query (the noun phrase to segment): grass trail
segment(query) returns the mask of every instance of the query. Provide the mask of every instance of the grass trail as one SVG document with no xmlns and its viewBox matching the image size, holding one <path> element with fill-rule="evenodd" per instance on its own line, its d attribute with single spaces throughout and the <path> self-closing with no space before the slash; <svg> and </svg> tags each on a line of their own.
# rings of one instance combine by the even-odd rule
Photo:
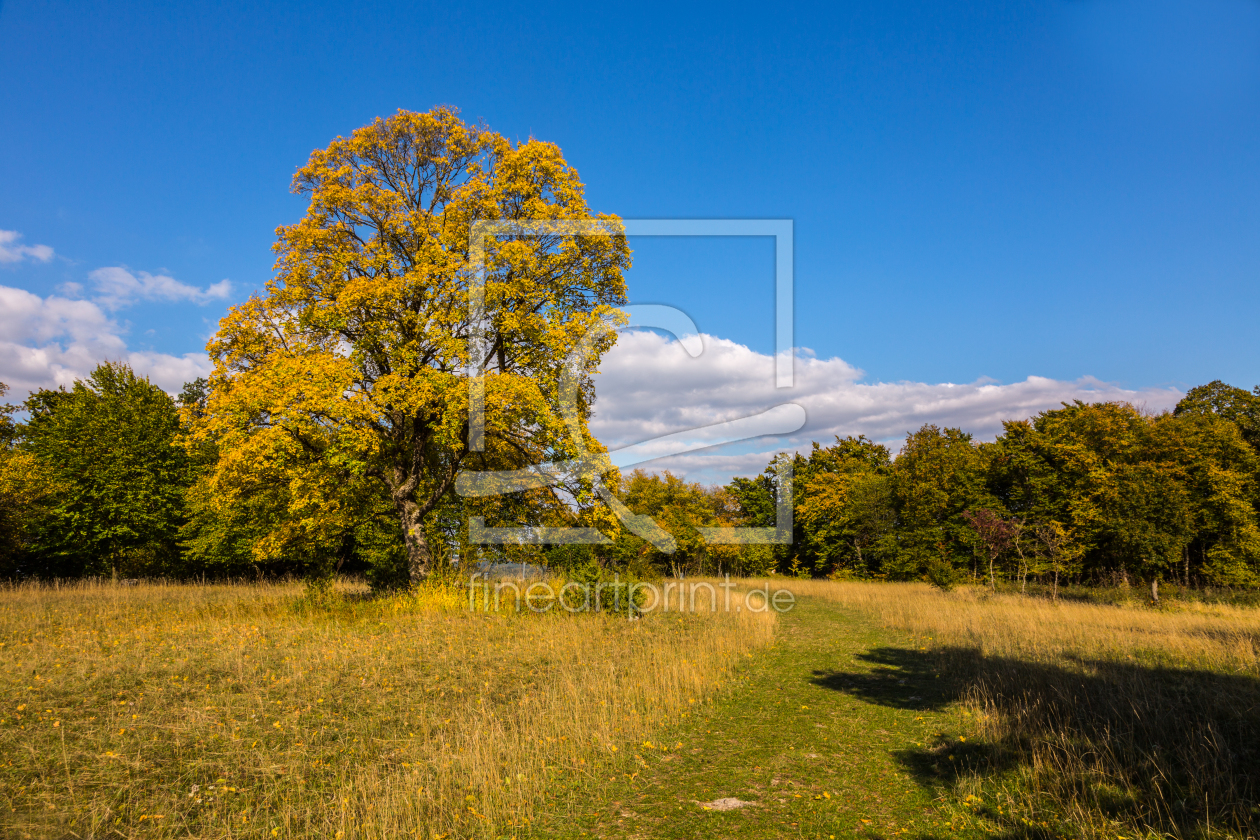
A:
<svg viewBox="0 0 1260 840">
<path fill-rule="evenodd" d="M 911 636 L 884 630 L 871 620 L 825 600 L 804 597 L 793 611 L 781 617 L 777 642 L 748 661 L 727 692 L 668 733 L 661 743 L 645 744 L 624 762 L 622 781 L 584 803 L 569 798 L 535 827 L 548 836 L 630 838 L 745 838 L 918 837 L 965 836 L 975 824 L 964 811 L 936 800 L 945 791 L 919 781 L 905 758 L 933 754 L 930 748 L 956 740 L 968 727 L 960 711 L 947 701 L 948 675 L 891 673 L 871 652 L 892 647 L 914 649 Z M 722 812 L 705 809 L 702 804 L 732 797 L 753 804 Z"/>
</svg>

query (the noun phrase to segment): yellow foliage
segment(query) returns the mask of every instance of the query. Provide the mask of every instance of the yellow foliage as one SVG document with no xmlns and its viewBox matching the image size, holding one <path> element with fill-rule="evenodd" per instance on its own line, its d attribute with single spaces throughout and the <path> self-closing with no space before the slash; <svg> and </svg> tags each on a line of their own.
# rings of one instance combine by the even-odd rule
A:
<svg viewBox="0 0 1260 840">
<path fill-rule="evenodd" d="M 401 111 L 316 150 L 294 178 L 294 191 L 311 197 L 308 211 L 299 223 L 278 228 L 276 273 L 263 293 L 230 310 L 208 348 L 215 364 L 206 416 L 198 422 L 194 441 L 214 440 L 222 456 L 207 481 L 207 491 L 227 506 L 263 496 L 273 499 L 274 519 L 254 550 L 265 557 L 299 544 L 332 541 L 378 499 L 404 530 L 413 581 L 427 576 L 433 555 L 425 518 L 449 499 L 460 470 L 506 470 L 604 451 L 587 429 L 593 391 L 590 376 L 615 336 L 603 329 L 576 372 L 565 363 L 587 333 L 621 317 L 630 252 L 616 216 L 595 216 L 613 235 L 517 235 L 489 237 L 476 256 L 470 231 L 476 222 L 592 219 L 578 175 L 553 144 L 532 140 L 515 144 L 481 126 L 468 125 L 450 108 L 421 113 Z M 469 440 L 469 369 L 484 367 L 485 451 L 471 452 Z M 574 519 L 571 509 L 552 491 L 538 490 L 527 497 L 537 525 Z M 575 435 L 560 411 L 565 374 L 579 376 Z M 482 318 L 474 321 L 469 306 L 481 264 Z M 583 501 L 590 480 L 567 488 Z"/>
</svg>

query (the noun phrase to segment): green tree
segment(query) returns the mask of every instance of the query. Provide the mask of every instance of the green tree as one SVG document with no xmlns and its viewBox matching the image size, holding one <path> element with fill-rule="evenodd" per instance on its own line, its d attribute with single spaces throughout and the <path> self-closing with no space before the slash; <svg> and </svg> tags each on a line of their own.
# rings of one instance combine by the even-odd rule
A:
<svg viewBox="0 0 1260 840">
<path fill-rule="evenodd" d="M 799 469 L 794 481 L 800 489 L 795 516 L 798 538 L 795 549 L 808 557 L 810 566 L 821 573 L 867 576 L 878 568 L 878 548 L 891 533 L 894 520 L 890 487 L 891 457 L 886 447 L 861 437 L 837 437 L 834 445 L 825 448 L 815 443 L 807 460 Z"/>
<path fill-rule="evenodd" d="M 1056 520 L 1050 520 L 1039 524 L 1034 529 L 1034 555 L 1037 559 L 1037 567 L 1039 571 L 1048 572 L 1052 577 L 1052 598 L 1057 601 L 1061 577 L 1075 574 L 1080 571 L 1078 563 L 1084 549 L 1075 540 L 1071 531 Z"/>
<path fill-rule="evenodd" d="M 182 521 L 184 496 L 188 476 L 186 456 L 179 440 L 179 419 L 173 399 L 123 363 L 100 364 L 86 380 L 77 380 L 71 389 L 35 391 L 25 403 L 30 418 L 21 431 L 21 449 L 36 459 L 59 490 L 49 501 L 30 549 L 38 558 L 37 572 L 47 576 L 167 572 L 177 557 L 176 538 Z"/>
<path fill-rule="evenodd" d="M 963 515 L 966 510 L 975 507 L 997 508 L 999 504 L 988 495 L 985 485 L 984 457 L 969 435 L 955 428 L 942 429 L 929 424 L 909 435 L 893 466 L 891 481 L 891 495 L 896 517 L 895 543 L 884 566 L 892 576 L 904 578 L 924 577 L 939 585 L 947 586 L 962 576 L 970 560 L 972 579 L 978 576 L 972 537 Z"/>
<path fill-rule="evenodd" d="M 1208 384 L 1191 388 L 1178 404 L 1173 412 L 1179 416 L 1191 414 L 1213 414 L 1236 424 L 1244 437 L 1253 448 L 1260 447 L 1260 385 L 1253 393 L 1226 384 L 1218 379 Z"/>
<path fill-rule="evenodd" d="M 1092 579 L 1141 577 L 1149 582 L 1173 578 L 1189 584 L 1193 575 L 1217 582 L 1250 580 L 1256 557 L 1255 515 L 1256 457 L 1234 422 L 1213 411 L 1184 410 L 1176 414 L 1146 415 L 1129 405 L 1112 403 L 1087 404 L 1080 402 L 1040 414 L 1030 422 L 1006 422 L 1004 433 L 987 451 L 989 455 L 988 490 L 1033 530 L 1058 522 L 1070 535 L 1080 557 L 1072 569 Z"/>
<path fill-rule="evenodd" d="M 668 572 L 674 575 L 735 574 L 765 573 L 771 554 L 766 546 L 709 545 L 700 534 L 699 527 L 725 527 L 745 525 L 738 503 L 724 487 L 708 487 L 681 479 L 668 471 L 658 475 L 636 470 L 620 479 L 617 495 L 632 513 L 650 517 L 672 540 L 665 550 L 622 528 L 615 533 L 613 547 L 599 550 L 608 560 L 642 577 L 649 568 L 658 573 Z"/>
<path fill-rule="evenodd" d="M 782 487 L 779 476 L 781 469 L 789 460 L 793 468 L 792 494 L 794 507 L 798 509 L 803 497 L 800 478 L 809 461 L 798 454 L 777 453 L 761 474 L 754 477 L 735 477 L 724 489 L 726 498 L 730 500 L 733 511 L 730 524 L 744 527 L 763 528 L 776 528 L 778 503 Z M 794 518 L 793 542 L 788 545 L 758 545 L 740 546 L 736 554 L 741 557 L 740 564 L 752 568 L 772 570 L 794 575 L 806 574 L 813 569 L 807 550 L 802 550 L 802 524 Z"/>
<path fill-rule="evenodd" d="M 0 403 L 0 449 L 7 451 L 16 441 L 18 430 L 17 425 L 13 419 L 13 415 L 17 410 L 17 406 L 7 403 Z M 9 388 L 5 383 L 0 382 L 0 400 L 8 394 Z"/>
<path fill-rule="evenodd" d="M 1184 511 L 1176 521 L 1186 535 L 1179 540 L 1180 552 L 1169 565 L 1168 575 L 1188 586 L 1197 576 L 1209 582 L 1231 585 L 1253 585 L 1260 582 L 1260 532 L 1256 504 L 1260 480 L 1260 455 L 1247 443 L 1238 424 L 1216 413 L 1185 412 L 1157 417 L 1152 429 L 1152 455 L 1174 472 L 1184 495 Z"/>
</svg>

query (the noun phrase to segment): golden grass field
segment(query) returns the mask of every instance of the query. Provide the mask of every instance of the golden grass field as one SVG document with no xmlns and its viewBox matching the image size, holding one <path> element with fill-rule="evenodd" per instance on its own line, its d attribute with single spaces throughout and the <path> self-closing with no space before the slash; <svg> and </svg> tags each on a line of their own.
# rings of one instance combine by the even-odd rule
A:
<svg viewBox="0 0 1260 840">
<path fill-rule="evenodd" d="M 1066 658 L 1133 660 L 1149 665 L 1199 669 L 1260 676 L 1260 609 L 1183 601 L 1165 610 L 1148 608 L 1142 601 L 1119 606 L 1025 597 L 1015 594 L 993 593 L 976 586 L 944 592 L 923 583 L 878 583 L 794 580 L 788 585 L 796 594 L 820 596 L 876 616 L 885 625 L 930 638 L 938 645 L 970 646 L 985 655 L 1058 662 Z"/>
<path fill-rule="evenodd" d="M 885 663 L 902 671 L 941 672 L 962 688 L 956 699 L 972 723 L 972 743 L 936 744 L 933 758 L 959 762 L 951 777 L 959 802 L 988 801 L 987 807 L 1040 824 L 1048 815 L 1067 820 L 1076 836 L 1236 836 L 1255 837 L 1260 829 L 1260 610 L 1185 602 L 1161 609 L 1138 602 L 1118 606 L 1056 601 L 970 588 L 942 592 L 926 585 L 793 581 L 796 593 L 825 598 L 873 617 L 887 627 L 910 632 L 918 639 L 921 659 L 896 651 L 884 651 Z"/>
<path fill-rule="evenodd" d="M 10 837 L 364 837 L 511 836 L 530 822 L 535 806 L 573 790 L 589 796 L 631 746 L 680 718 L 717 687 L 735 663 L 772 639 L 774 615 L 656 613 L 635 621 L 608 614 L 469 613 L 466 594 L 439 586 L 396 597 L 369 599 L 343 585 L 330 597 L 311 600 L 298 585 L 104 585 L 22 586 L 0 591 L 0 825 Z"/>
<path fill-rule="evenodd" d="M 628 757 L 651 741 L 658 752 L 681 747 L 657 740 L 723 685 L 737 664 L 773 641 L 778 622 L 774 613 L 650 613 L 632 622 L 623 614 L 523 614 L 470 611 L 466 590 L 433 586 L 405 595 L 373 598 L 348 583 L 317 597 L 296 584 L 188 585 L 86 583 L 59 587 L 21 586 L 0 590 L 0 835 L 18 837 L 361 838 L 538 836 L 529 828 L 541 809 L 553 818 L 597 801 L 641 766 Z M 908 677 L 942 687 L 938 697 L 911 698 L 962 720 L 968 736 L 903 750 L 907 768 L 929 785 L 943 784 L 955 805 L 1031 825 L 1069 826 L 1061 837 L 1249 837 L 1260 831 L 1260 610 L 1219 605 L 1093 605 L 962 588 L 945 593 L 925 585 L 776 579 L 769 584 L 824 603 L 894 631 L 863 656 L 876 668 L 866 696 L 871 703 L 902 702 L 878 687 Z"/>
</svg>

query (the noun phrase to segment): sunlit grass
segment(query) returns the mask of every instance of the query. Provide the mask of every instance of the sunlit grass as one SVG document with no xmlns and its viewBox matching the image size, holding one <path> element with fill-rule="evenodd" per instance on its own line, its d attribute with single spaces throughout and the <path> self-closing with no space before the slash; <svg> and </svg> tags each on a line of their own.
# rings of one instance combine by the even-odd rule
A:
<svg viewBox="0 0 1260 840">
<path fill-rule="evenodd" d="M 299 585 L 191 586 L 84 584 L 56 589 L 28 586 L 0 591 L 0 820 L 13 836 L 367 837 L 508 836 L 527 827 L 537 807 L 567 790 L 599 786 L 615 752 L 678 720 L 717 687 L 738 657 L 771 640 L 773 616 L 743 613 L 653 614 L 632 622 L 626 616 L 468 612 L 466 592 L 437 586 L 410 595 L 373 599 L 344 585 L 330 598 L 308 598 Z"/>
<path fill-rule="evenodd" d="M 820 596 L 875 618 L 887 627 L 912 633 L 917 640 L 913 650 L 884 652 L 890 673 L 940 673 L 958 687 L 954 694 L 973 723 L 971 742 L 937 743 L 914 759 L 924 776 L 953 787 L 954 796 L 976 812 L 1013 830 L 1056 824 L 1068 836 L 1257 836 L 1260 817 L 1260 610 L 1189 602 L 1157 608 L 1138 602 L 1120 605 L 1074 603 L 966 588 L 945 592 L 924 585 L 793 580 L 790 585 L 798 594 Z"/>
<path fill-rule="evenodd" d="M 991 594 L 983 588 L 967 587 L 945 592 L 922 583 L 879 583 L 822 581 L 777 582 L 802 595 L 818 595 L 873 614 L 887 625 L 929 637 L 938 645 L 966 645 L 986 654 L 1055 662 L 1065 657 L 1141 661 L 1148 664 L 1260 676 L 1260 609 L 1185 601 L 1158 610 L 1137 602 L 1124 605 L 1104 605 L 1026 597 L 1014 594 Z"/>
</svg>

